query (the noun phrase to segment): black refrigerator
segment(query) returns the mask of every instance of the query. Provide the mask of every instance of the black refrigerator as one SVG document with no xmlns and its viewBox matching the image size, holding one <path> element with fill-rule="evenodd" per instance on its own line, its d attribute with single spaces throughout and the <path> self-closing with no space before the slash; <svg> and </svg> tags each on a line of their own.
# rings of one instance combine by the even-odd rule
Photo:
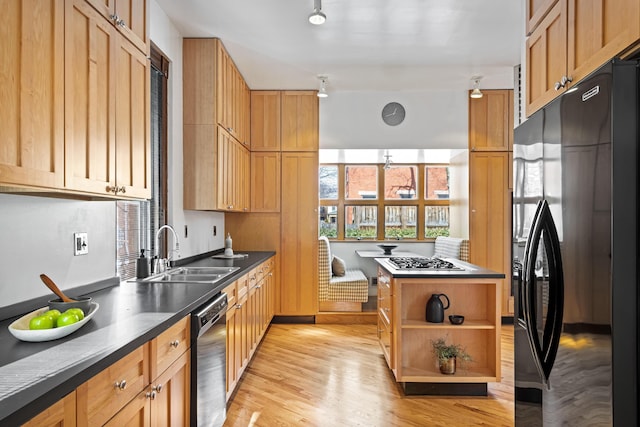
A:
<svg viewBox="0 0 640 427">
<path fill-rule="evenodd" d="M 638 229 L 639 75 L 637 62 L 613 60 L 544 107 L 515 129 L 514 139 L 513 236 L 513 284 L 515 300 L 514 337 L 515 423 L 517 427 L 540 426 L 638 426 L 639 283 L 638 276 Z"/>
</svg>

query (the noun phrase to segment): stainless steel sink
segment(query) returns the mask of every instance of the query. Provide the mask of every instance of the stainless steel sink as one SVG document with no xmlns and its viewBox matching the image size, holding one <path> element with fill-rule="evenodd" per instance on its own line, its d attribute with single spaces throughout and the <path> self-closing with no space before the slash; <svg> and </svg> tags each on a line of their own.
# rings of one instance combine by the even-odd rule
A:
<svg viewBox="0 0 640 427">
<path fill-rule="evenodd" d="M 212 284 L 219 281 L 238 270 L 241 267 L 180 267 L 153 275 L 143 279 L 134 280 L 140 282 L 153 282 L 176 283 L 205 283 Z"/>
</svg>

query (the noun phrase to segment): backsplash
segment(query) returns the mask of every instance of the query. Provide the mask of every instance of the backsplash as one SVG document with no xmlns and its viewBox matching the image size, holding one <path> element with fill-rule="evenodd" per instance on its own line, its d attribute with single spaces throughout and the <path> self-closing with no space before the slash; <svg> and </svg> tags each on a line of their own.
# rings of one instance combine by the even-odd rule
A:
<svg viewBox="0 0 640 427">
<path fill-rule="evenodd" d="M 84 201 L 5 194 L 0 194 L 0 307 L 51 293 L 40 280 L 39 275 L 44 272 L 49 276 L 64 290 L 115 276 L 115 201 Z M 89 251 L 87 255 L 74 256 L 74 236 L 76 232 L 88 232 L 88 243 Z"/>
</svg>

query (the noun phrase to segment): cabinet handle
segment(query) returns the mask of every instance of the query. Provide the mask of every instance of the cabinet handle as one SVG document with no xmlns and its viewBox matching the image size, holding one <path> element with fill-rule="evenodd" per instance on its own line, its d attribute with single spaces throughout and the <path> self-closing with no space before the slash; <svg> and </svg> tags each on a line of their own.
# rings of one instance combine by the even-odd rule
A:
<svg viewBox="0 0 640 427">
<path fill-rule="evenodd" d="M 243 304 L 237 304 L 236 307 L 236 309 L 241 309 Z"/>
<path fill-rule="evenodd" d="M 119 19 L 118 15 L 114 14 L 112 14 L 108 17 L 116 23 Z"/>
<path fill-rule="evenodd" d="M 273 273 L 269 273 L 269 276 L 273 276 Z"/>
<path fill-rule="evenodd" d="M 228 127 L 227 130 L 228 132 L 233 133 L 234 131 L 234 129 L 230 127 Z"/>
<path fill-rule="evenodd" d="M 122 381 L 115 382 L 114 386 L 119 389 L 124 391 L 127 385 L 126 380 L 120 380 Z"/>
<path fill-rule="evenodd" d="M 118 191 L 123 194 L 126 193 L 126 189 L 125 186 L 121 186 Z"/>
<path fill-rule="evenodd" d="M 152 391 L 154 391 L 158 393 L 160 393 L 162 390 L 163 386 L 162 384 L 158 384 L 158 385 L 152 387 Z"/>
<path fill-rule="evenodd" d="M 170 343 L 170 346 L 176 348 L 178 347 L 180 343 L 179 340 L 175 340 Z"/>
<path fill-rule="evenodd" d="M 125 27 L 126 26 L 126 22 L 122 19 L 119 19 L 116 21 L 116 25 L 121 27 Z"/>
<path fill-rule="evenodd" d="M 106 190 L 108 193 L 112 193 L 117 194 L 118 188 L 119 187 L 113 186 L 108 186 L 107 185 Z"/>
<path fill-rule="evenodd" d="M 385 313 L 386 312 L 390 312 L 390 308 L 384 308 Z"/>
<path fill-rule="evenodd" d="M 227 209 L 233 209 L 233 205 L 229 205 L 228 204 Z"/>
<path fill-rule="evenodd" d="M 149 400 L 154 400 L 156 396 L 156 392 L 154 391 L 150 391 L 152 392 L 147 392 L 145 395 L 145 397 L 151 399 Z"/>
<path fill-rule="evenodd" d="M 261 289 L 262 285 L 256 285 L 257 290 L 258 289 Z"/>
</svg>

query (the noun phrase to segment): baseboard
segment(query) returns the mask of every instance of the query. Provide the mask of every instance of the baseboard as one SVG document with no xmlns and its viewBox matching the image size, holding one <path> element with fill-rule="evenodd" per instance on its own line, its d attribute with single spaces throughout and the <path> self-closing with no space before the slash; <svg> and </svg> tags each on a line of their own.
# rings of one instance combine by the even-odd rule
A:
<svg viewBox="0 0 640 427">
<path fill-rule="evenodd" d="M 360 302 L 326 301 L 319 301 L 319 312 L 362 312 L 362 303 Z"/>
<path fill-rule="evenodd" d="M 372 311 L 373 312 L 321 312 L 315 315 L 315 324 L 377 324 L 377 313 Z"/>
</svg>

